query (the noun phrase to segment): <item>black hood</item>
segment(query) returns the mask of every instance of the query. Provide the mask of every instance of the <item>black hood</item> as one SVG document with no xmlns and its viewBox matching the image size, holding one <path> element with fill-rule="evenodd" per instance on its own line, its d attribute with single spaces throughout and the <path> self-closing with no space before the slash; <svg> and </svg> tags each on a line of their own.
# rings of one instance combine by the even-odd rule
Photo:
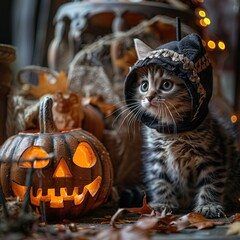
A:
<svg viewBox="0 0 240 240">
<path fill-rule="evenodd" d="M 130 107 L 138 100 L 133 98 L 135 96 L 134 92 L 136 88 L 137 80 L 137 76 L 136 72 L 138 68 L 150 65 L 156 65 L 171 72 L 185 80 L 185 83 L 189 91 L 192 96 L 193 106 L 191 115 L 179 124 L 175 126 L 163 125 L 156 119 L 144 113 L 141 117 L 141 121 L 148 126 L 164 133 L 182 132 L 191 130 L 197 127 L 205 118 L 208 112 L 208 105 L 212 95 L 212 67 L 206 53 L 205 49 L 202 44 L 201 38 L 195 34 L 191 34 L 186 36 L 179 41 L 173 41 L 162 45 L 149 53 L 147 57 L 137 61 L 130 71 L 125 80 L 125 86 L 124 91 L 126 104 L 133 113 L 137 113 L 136 109 Z"/>
</svg>

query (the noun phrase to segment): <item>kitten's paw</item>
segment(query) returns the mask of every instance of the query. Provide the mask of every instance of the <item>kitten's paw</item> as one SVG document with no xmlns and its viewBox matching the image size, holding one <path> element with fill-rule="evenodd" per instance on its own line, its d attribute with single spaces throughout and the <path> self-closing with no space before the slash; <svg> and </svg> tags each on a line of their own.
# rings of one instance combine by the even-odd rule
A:
<svg viewBox="0 0 240 240">
<path fill-rule="evenodd" d="M 207 218 L 220 218 L 223 213 L 223 207 L 220 205 L 206 204 L 208 205 L 202 205 L 195 208 L 195 211 L 200 213 Z"/>
<path fill-rule="evenodd" d="M 177 212 L 178 208 L 178 207 L 170 203 L 150 203 L 149 205 L 156 211 L 161 213 L 161 212 L 165 211 L 167 213 Z"/>
</svg>

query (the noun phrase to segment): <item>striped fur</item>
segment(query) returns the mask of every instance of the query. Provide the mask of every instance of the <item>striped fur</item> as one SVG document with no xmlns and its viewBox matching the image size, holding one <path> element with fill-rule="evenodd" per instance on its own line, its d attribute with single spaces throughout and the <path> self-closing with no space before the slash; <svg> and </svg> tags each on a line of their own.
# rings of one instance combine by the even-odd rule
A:
<svg viewBox="0 0 240 240">
<path fill-rule="evenodd" d="M 144 148 L 143 165 L 147 194 L 150 199 L 152 207 L 159 211 L 165 209 L 172 211 L 179 209 L 192 209 L 212 218 L 219 217 L 221 213 L 226 205 L 227 201 L 231 201 L 230 206 L 238 207 L 239 203 L 240 179 L 240 171 L 239 162 L 236 161 L 237 153 L 232 132 L 228 129 L 227 124 L 223 124 L 211 111 L 198 128 L 188 132 L 169 134 L 160 133 L 154 129 L 144 126 Z M 191 113 L 191 95 L 181 79 L 174 75 L 161 69 L 150 66 L 138 70 L 138 86 L 136 86 L 136 98 L 139 99 L 139 106 L 135 106 L 140 110 L 136 115 L 141 116 L 141 112 L 145 111 L 150 115 L 159 119 L 165 124 L 178 124 L 186 115 Z M 173 83 L 172 88 L 166 91 L 162 86 L 163 82 L 167 79 Z M 144 85 L 147 80 L 149 86 Z"/>
</svg>

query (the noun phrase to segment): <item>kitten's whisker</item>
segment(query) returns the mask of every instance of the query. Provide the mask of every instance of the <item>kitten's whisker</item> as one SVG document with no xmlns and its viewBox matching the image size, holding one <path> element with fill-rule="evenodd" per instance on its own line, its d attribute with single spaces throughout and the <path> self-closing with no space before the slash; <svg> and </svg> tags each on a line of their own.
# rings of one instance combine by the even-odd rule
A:
<svg viewBox="0 0 240 240">
<path fill-rule="evenodd" d="M 122 106 L 118 105 L 118 108 L 110 114 L 107 116 L 110 116 L 122 110 L 123 109 L 127 109 L 127 107 L 124 103 L 124 105 L 120 105 Z M 130 105 L 131 107 L 131 104 Z"/>
<path fill-rule="evenodd" d="M 131 117 L 134 115 L 132 113 L 130 110 L 129 113 L 127 113 L 127 115 L 124 117 L 124 119 L 122 120 L 122 122 L 119 127 L 118 130 L 120 130 L 125 122 L 128 119 L 129 116 L 131 116 Z M 135 109 L 140 108 L 140 106 L 139 105 L 136 105 Z M 132 116 L 131 116 L 132 115 Z"/>
<path fill-rule="evenodd" d="M 126 107 L 125 103 L 126 103 L 124 99 L 123 101 L 119 101 L 113 104 L 112 103 L 113 108 L 116 108 L 116 110 L 112 111 L 110 114 L 106 115 L 105 119 L 106 118 L 111 117 L 112 116 L 120 110 L 118 109 L 124 108 L 122 107 Z M 93 111 L 95 110 L 90 109 Z"/>
<path fill-rule="evenodd" d="M 143 114 L 147 112 L 147 110 L 141 107 L 140 107 L 137 115 L 137 119 L 141 119 L 143 115 Z"/>
<path fill-rule="evenodd" d="M 114 107 L 118 108 L 114 111 L 111 113 L 116 113 L 117 112 L 123 108 L 127 108 L 126 104 L 126 100 L 125 99 L 121 101 L 119 101 L 113 104 L 113 108 Z M 130 93 L 131 96 L 135 96 L 134 93 Z M 133 104 L 128 104 L 130 106 Z M 110 116 L 113 114 L 108 115 Z M 135 105 L 135 102 L 134 103 Z"/>
<path fill-rule="evenodd" d="M 156 117 L 157 118 L 160 120 L 159 126 L 162 126 L 163 125 L 163 121 L 164 115 L 163 117 L 164 114 L 163 113 L 164 100 L 166 99 L 162 99 L 163 101 L 160 101 L 160 103 L 157 109 L 157 114 L 154 119 L 154 121 Z"/>
<path fill-rule="evenodd" d="M 142 116 L 146 111 L 147 110 L 143 111 L 143 108 L 139 107 L 139 109 L 136 114 L 136 116 L 132 116 L 132 117 L 129 121 L 128 128 L 128 132 L 130 136 L 130 129 L 132 128 L 130 128 L 133 123 L 134 134 L 133 132 L 134 136 L 136 133 L 135 131 L 136 129 L 135 125 L 138 121 L 137 120 L 142 118 Z M 141 132 L 141 126 L 139 123 L 139 132 Z"/>
<path fill-rule="evenodd" d="M 193 109 L 193 98 L 192 93 L 188 86 L 187 86 L 185 82 L 184 84 L 187 89 L 190 96 L 191 102 L 191 109 Z"/>
<path fill-rule="evenodd" d="M 119 108 L 119 113 L 115 118 L 112 124 L 113 127 L 117 121 L 124 113 L 129 111 L 129 108 L 126 107 L 128 106 L 123 106 L 123 108 L 122 106 L 120 110 Z M 134 104 L 130 104 L 129 106 L 131 108 L 138 107 L 138 104 L 136 103 L 132 103 Z"/>
<path fill-rule="evenodd" d="M 168 104 L 171 105 L 174 109 L 176 113 L 179 117 L 181 121 L 185 120 L 183 118 L 177 110 L 175 106 L 170 102 L 169 101 L 165 101 L 167 105 Z"/>
<path fill-rule="evenodd" d="M 165 102 L 164 104 L 164 108 L 165 112 L 164 110 L 167 121 L 168 133 L 170 129 L 169 128 L 169 120 L 168 113 Z"/>
<path fill-rule="evenodd" d="M 128 134 L 130 137 L 130 125 L 133 123 L 131 122 L 135 122 L 137 118 L 136 115 L 138 113 L 134 114 L 133 114 L 130 112 L 131 113 L 126 116 L 127 124 L 126 122 Z M 125 122 L 125 119 L 124 120 Z"/>
<path fill-rule="evenodd" d="M 120 111 L 122 111 L 120 110 L 126 108 L 126 106 L 122 106 L 120 107 L 119 107 L 115 110 L 110 113 L 111 114 L 106 115 L 106 118 L 110 117 L 119 112 Z"/>
<path fill-rule="evenodd" d="M 177 133 L 176 122 L 173 115 L 170 110 L 166 103 L 167 102 L 164 102 L 165 108 L 166 106 L 166 112 L 167 110 L 172 119 L 174 128 L 174 133 Z M 170 130 L 169 128 L 168 130 Z M 169 127 L 169 124 L 168 125 Z"/>
<path fill-rule="evenodd" d="M 136 130 L 135 124 L 137 121 L 137 119 L 141 119 L 143 112 L 140 107 L 137 113 L 136 114 L 136 118 L 134 115 L 129 119 L 128 124 L 128 133 L 130 136 L 130 129 L 132 128 L 130 128 L 133 123 L 134 134 L 133 132 L 134 136 L 135 134 L 135 128 Z"/>
<path fill-rule="evenodd" d="M 153 118 L 151 123 L 149 124 L 151 125 L 155 122 L 153 121 L 157 121 L 155 120 L 159 118 L 158 115 L 158 114 L 152 117 Z M 159 109 L 159 106 L 158 107 Z"/>
</svg>

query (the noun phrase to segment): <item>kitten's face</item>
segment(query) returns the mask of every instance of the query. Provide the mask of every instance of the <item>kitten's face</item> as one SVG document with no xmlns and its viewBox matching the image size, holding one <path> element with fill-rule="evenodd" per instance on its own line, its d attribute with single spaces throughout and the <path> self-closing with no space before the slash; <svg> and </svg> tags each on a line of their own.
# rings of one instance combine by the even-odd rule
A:
<svg viewBox="0 0 240 240">
<path fill-rule="evenodd" d="M 143 109 L 142 110 L 151 116 L 160 120 L 160 124 L 175 124 L 182 121 L 187 116 L 191 113 L 192 104 L 190 95 L 185 84 L 184 85 L 184 80 L 175 75 L 174 74 L 153 65 L 137 69 L 138 82 L 136 92 L 136 96 L 137 100 Z"/>
</svg>

